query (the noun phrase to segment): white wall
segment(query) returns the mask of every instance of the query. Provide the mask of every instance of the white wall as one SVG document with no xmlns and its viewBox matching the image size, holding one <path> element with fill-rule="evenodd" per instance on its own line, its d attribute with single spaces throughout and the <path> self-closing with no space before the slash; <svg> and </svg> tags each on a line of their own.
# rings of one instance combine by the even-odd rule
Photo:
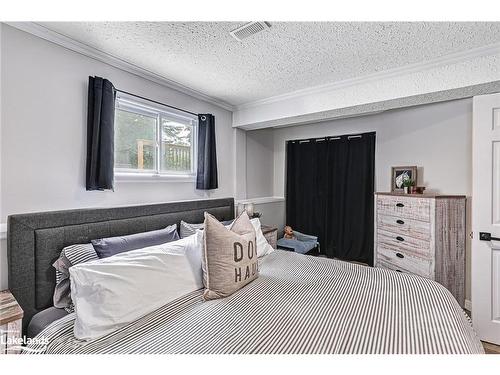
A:
<svg viewBox="0 0 500 375">
<path fill-rule="evenodd" d="M 496 44 L 467 51 L 460 52 L 430 61 L 414 64 L 372 74 L 368 76 L 351 78 L 344 81 L 327 84 L 277 96 L 238 106 L 237 110 L 233 114 L 233 126 L 247 128 L 260 128 L 273 126 L 273 120 L 287 118 L 288 124 L 304 123 L 302 117 L 324 112 L 360 105 L 425 94 L 491 82 L 500 80 L 500 45 Z"/>
<path fill-rule="evenodd" d="M 274 141 L 273 137 L 274 129 L 262 129 L 264 130 L 250 131 L 246 131 L 246 188 L 247 198 L 264 197 L 269 197 L 273 196 L 274 184 Z"/>
<path fill-rule="evenodd" d="M 234 153 L 233 157 L 234 161 L 234 199 L 245 199 L 246 197 L 246 153 L 246 131 L 239 129 L 235 129 L 233 140 Z"/>
<path fill-rule="evenodd" d="M 246 184 L 247 200 L 257 202 L 264 200 L 269 202 L 255 204 L 255 210 L 263 215 L 260 219 L 262 223 L 271 226 L 276 226 L 280 235 L 282 233 L 285 210 L 284 202 L 276 199 L 280 197 L 274 197 L 274 129 L 261 129 L 263 130 L 246 131 Z"/>
<path fill-rule="evenodd" d="M 376 191 L 390 191 L 390 182 L 391 166 L 404 165 L 418 165 L 418 184 L 426 186 L 429 191 L 450 194 L 470 194 L 471 190 L 472 147 L 471 143 L 472 127 L 472 99 L 460 100 L 391 111 L 373 115 L 300 126 L 275 129 L 274 136 L 274 171 L 274 195 L 283 197 L 285 189 L 285 144 L 286 140 L 376 131 Z"/>
<path fill-rule="evenodd" d="M 1 144 L 1 196 L 0 223 L 5 223 L 7 215 L 16 213 L 85 207 L 98 207 L 195 199 L 209 197 L 232 197 L 234 193 L 234 160 L 232 118 L 231 112 L 89 58 L 8 26 L 2 24 L 1 43 L 2 130 Z M 116 182 L 115 192 L 86 192 L 85 187 L 87 84 L 89 75 L 105 76 L 118 88 L 197 113 L 213 113 L 216 118 L 219 189 L 209 193 L 196 190 L 194 183 L 150 182 Z M 0 289 L 7 288 L 5 244 L 0 250 Z"/>
<path fill-rule="evenodd" d="M 260 219 L 261 223 L 270 226 L 278 228 L 278 237 L 282 236 L 284 226 L 285 208 L 284 200 L 282 201 L 275 201 L 267 203 L 261 204 L 256 204 L 254 207 L 256 212 L 258 212 L 262 215 Z"/>
<path fill-rule="evenodd" d="M 390 191 L 391 166 L 418 165 L 418 184 L 427 187 L 428 191 L 447 194 L 459 194 L 468 196 L 468 231 L 470 231 L 470 198 L 472 191 L 472 98 L 386 112 L 369 116 L 332 121 L 308 125 L 274 129 L 274 196 L 285 196 L 285 144 L 286 140 L 376 131 L 376 191 Z M 470 299 L 470 243 L 468 239 L 467 250 L 467 280 L 466 297 Z M 277 225 L 284 225 L 284 220 Z"/>
</svg>

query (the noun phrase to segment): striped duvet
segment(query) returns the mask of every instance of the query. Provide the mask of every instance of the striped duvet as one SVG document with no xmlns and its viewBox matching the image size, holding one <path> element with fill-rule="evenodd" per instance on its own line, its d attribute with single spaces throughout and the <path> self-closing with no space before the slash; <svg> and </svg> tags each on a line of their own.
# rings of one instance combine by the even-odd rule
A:
<svg viewBox="0 0 500 375">
<path fill-rule="evenodd" d="M 302 255 L 279 250 L 261 259 L 259 278 L 231 296 L 220 300 L 202 301 L 202 290 L 191 293 L 104 337 L 90 342 L 80 342 L 73 337 L 74 313 L 53 323 L 38 335 L 47 338 L 50 344 L 44 347 L 32 345 L 27 349 L 51 354 L 84 353 L 269 353 L 327 353 L 338 354 L 351 353 L 424 354 L 433 353 L 466 354 L 483 353 L 482 346 L 471 326 L 470 321 L 451 294 L 436 282 L 416 276 L 339 261 Z"/>
</svg>

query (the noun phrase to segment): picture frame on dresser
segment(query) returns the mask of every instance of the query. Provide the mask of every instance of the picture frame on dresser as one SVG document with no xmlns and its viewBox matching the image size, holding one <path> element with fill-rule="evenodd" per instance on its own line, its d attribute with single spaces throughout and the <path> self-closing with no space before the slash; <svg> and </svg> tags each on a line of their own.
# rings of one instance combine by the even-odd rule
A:
<svg viewBox="0 0 500 375">
<path fill-rule="evenodd" d="M 391 192 L 399 193 L 403 193 L 403 181 L 408 179 L 417 182 L 417 166 L 393 166 L 391 169 Z"/>
</svg>

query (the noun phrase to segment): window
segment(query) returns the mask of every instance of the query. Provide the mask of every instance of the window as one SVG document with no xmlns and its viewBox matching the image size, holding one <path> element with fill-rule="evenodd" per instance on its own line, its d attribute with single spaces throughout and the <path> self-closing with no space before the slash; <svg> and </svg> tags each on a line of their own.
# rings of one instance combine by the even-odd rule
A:
<svg viewBox="0 0 500 375">
<path fill-rule="evenodd" d="M 195 176 L 197 117 L 146 101 L 139 100 L 128 95 L 120 94 L 117 98 L 115 106 L 115 171 L 117 175 L 151 176 L 159 177 L 164 176 L 191 177 Z"/>
</svg>

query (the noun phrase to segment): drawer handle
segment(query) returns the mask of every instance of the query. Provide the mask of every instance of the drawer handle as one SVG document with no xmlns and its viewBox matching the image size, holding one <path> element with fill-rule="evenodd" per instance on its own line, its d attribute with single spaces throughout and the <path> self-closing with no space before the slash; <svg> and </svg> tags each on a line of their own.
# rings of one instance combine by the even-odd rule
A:
<svg viewBox="0 0 500 375">
<path fill-rule="evenodd" d="M 396 206 L 399 207 L 404 207 L 404 204 L 402 203 L 397 203 Z"/>
<path fill-rule="evenodd" d="M 402 242 L 403 240 L 404 242 L 404 238 L 399 236 L 397 236 L 396 239 L 397 240 Z"/>
<path fill-rule="evenodd" d="M 396 252 L 396 256 L 399 258 L 404 258 L 404 255 L 398 252 L 397 254 Z"/>
<path fill-rule="evenodd" d="M 402 220 L 398 220 L 396 221 L 398 225 L 399 224 L 403 225 L 404 223 L 404 221 Z"/>
</svg>

